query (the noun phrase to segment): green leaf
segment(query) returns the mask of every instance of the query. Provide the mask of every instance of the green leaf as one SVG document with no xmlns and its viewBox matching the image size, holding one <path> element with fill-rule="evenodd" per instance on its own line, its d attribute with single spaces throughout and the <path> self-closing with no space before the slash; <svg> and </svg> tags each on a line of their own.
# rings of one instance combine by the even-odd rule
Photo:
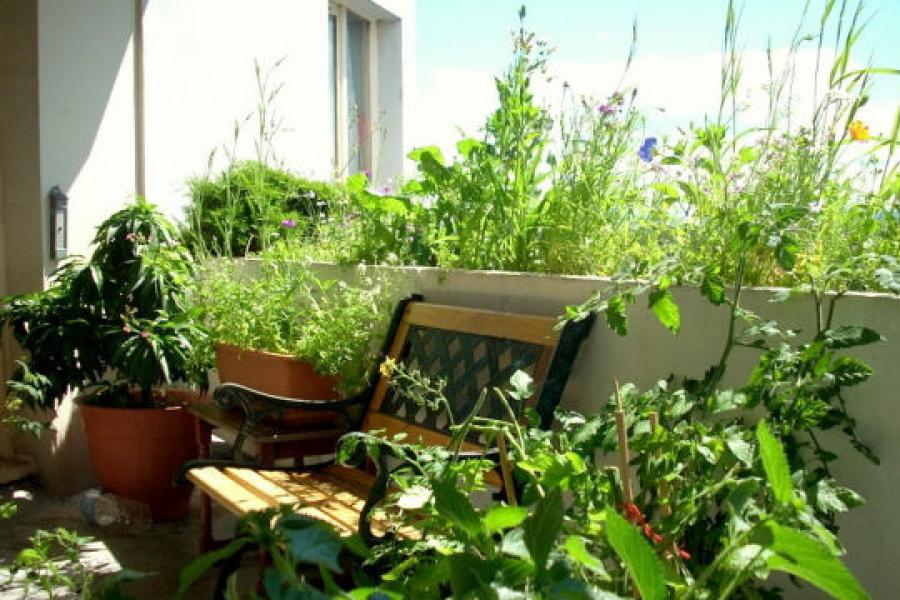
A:
<svg viewBox="0 0 900 600">
<path fill-rule="evenodd" d="M 463 157 L 468 158 L 476 150 L 484 146 L 483 142 L 470 138 L 465 138 L 457 142 L 457 148 L 459 152 Z"/>
<path fill-rule="evenodd" d="M 649 294 L 649 307 L 657 317 L 662 325 L 674 333 L 679 332 L 681 324 L 679 308 L 673 296 L 669 290 L 657 288 Z"/>
<path fill-rule="evenodd" d="M 405 597 L 399 593 L 379 588 L 357 588 L 346 593 L 347 597 L 353 600 L 401 600 Z"/>
<path fill-rule="evenodd" d="M 753 446 L 742 438 L 739 434 L 737 434 L 730 437 L 726 440 L 726 444 L 733 455 L 742 463 L 749 468 L 752 467 L 754 455 Z"/>
<path fill-rule="evenodd" d="M 454 598 L 464 598 L 468 597 L 477 598 L 484 596 L 476 591 L 489 583 L 493 579 L 497 569 L 496 563 L 481 558 L 472 554 L 454 554 L 448 557 L 450 580 Z"/>
<path fill-rule="evenodd" d="M 716 392 L 712 399 L 711 408 L 711 412 L 715 413 L 738 409 L 744 406 L 747 402 L 747 398 L 745 394 L 731 390 L 722 390 Z"/>
<path fill-rule="evenodd" d="M 89 597 L 104 600 L 127 600 L 133 597 L 121 590 L 123 585 L 147 578 L 156 574 L 136 571 L 128 569 L 124 569 L 102 579 Z"/>
<path fill-rule="evenodd" d="M 211 569 L 216 563 L 229 557 L 242 549 L 251 542 L 245 538 L 239 538 L 234 540 L 222 548 L 205 554 L 197 558 L 181 569 L 179 576 L 179 585 L 174 598 L 182 598 L 191 585 L 202 575 Z"/>
<path fill-rule="evenodd" d="M 407 200 L 395 196 L 374 194 L 366 190 L 361 193 L 359 200 L 361 207 L 369 211 L 400 215 L 406 215 L 409 210 L 409 204 Z"/>
<path fill-rule="evenodd" d="M 342 546 L 340 539 L 335 532 L 322 526 L 315 525 L 299 529 L 287 529 L 290 552 L 296 561 L 309 563 L 324 567 L 339 574 L 343 572 L 337 561 Z"/>
<path fill-rule="evenodd" d="M 758 158 L 760 154 L 758 149 L 754 147 L 750 146 L 746 146 L 739 149 L 738 154 L 739 159 L 741 163 L 745 164 L 753 162 Z"/>
<path fill-rule="evenodd" d="M 603 579 L 608 581 L 610 578 L 605 569 L 601 560 L 589 552 L 586 547 L 585 538 L 573 535 L 567 538 L 564 547 L 569 557 L 574 561 Z"/>
<path fill-rule="evenodd" d="M 766 561 L 770 569 L 783 571 L 807 581 L 833 597 L 842 600 L 864 600 L 870 597 L 842 562 L 823 544 L 796 530 L 773 523 L 768 523 L 765 527 L 771 535 L 771 540 L 766 545 L 774 554 Z"/>
<path fill-rule="evenodd" d="M 797 243 L 791 238 L 784 236 L 777 246 L 775 251 L 776 255 L 776 259 L 778 263 L 784 270 L 789 271 L 793 270 L 796 260 L 796 256 L 799 250 Z"/>
<path fill-rule="evenodd" d="M 538 572 L 544 571 L 550 551 L 554 547 L 556 538 L 561 528 L 563 517 L 563 508 L 561 490 L 557 487 L 548 492 L 537 504 L 534 514 L 524 525 L 524 542 L 526 546 Z"/>
<path fill-rule="evenodd" d="M 365 188 L 368 183 L 368 178 L 364 173 L 360 172 L 348 177 L 345 182 L 347 189 L 352 193 L 359 193 L 365 190 Z"/>
<path fill-rule="evenodd" d="M 627 326 L 626 307 L 625 302 L 622 296 L 615 296 L 606 301 L 605 318 L 609 327 L 619 335 L 623 336 L 627 335 L 628 328 Z"/>
<path fill-rule="evenodd" d="M 860 346 L 869 344 L 883 340 L 882 336 L 875 331 L 869 328 L 860 326 L 842 326 L 833 330 L 829 330 L 823 333 L 826 343 L 830 348 L 837 349 Z"/>
<path fill-rule="evenodd" d="M 518 370 L 510 377 L 510 385 L 512 389 L 510 395 L 519 401 L 523 401 L 531 397 L 534 392 L 533 378 L 526 372 L 522 370 Z"/>
<path fill-rule="evenodd" d="M 524 541 L 524 531 L 521 529 L 515 529 L 506 533 L 501 544 L 501 551 L 505 554 L 516 557 L 526 559 L 530 559 L 530 555 Z"/>
<path fill-rule="evenodd" d="M 632 525 L 614 511 L 607 511 L 606 518 L 606 531 L 609 542 L 621 560 L 635 585 L 638 589 L 643 600 L 666 600 L 666 591 L 662 564 L 651 546 Z"/>
<path fill-rule="evenodd" d="M 484 516 L 483 523 L 486 530 L 490 533 L 492 533 L 516 527 L 522 523 L 527 516 L 527 510 L 519 506 L 495 505 Z"/>
<path fill-rule="evenodd" d="M 846 356 L 835 359 L 829 367 L 839 386 L 846 387 L 857 385 L 865 381 L 874 372 L 871 368 L 863 362 L 853 357 Z"/>
<path fill-rule="evenodd" d="M 716 271 L 708 270 L 704 274 L 701 284 L 701 292 L 713 305 L 721 305 L 725 299 L 725 285 L 720 275 Z"/>
<path fill-rule="evenodd" d="M 47 557 L 44 556 L 34 548 L 25 548 L 19 552 L 16 558 L 16 563 L 29 567 L 40 567 L 44 562 Z"/>
<path fill-rule="evenodd" d="M 435 507 L 439 514 L 448 520 L 456 527 L 472 538 L 479 536 L 483 531 L 482 525 L 478 515 L 465 495 L 457 489 L 452 478 L 446 478 L 441 480 L 432 482 L 435 496 Z"/>
<path fill-rule="evenodd" d="M 777 501 L 783 504 L 789 504 L 793 497 L 793 488 L 786 456 L 780 442 L 770 431 L 764 420 L 760 420 L 756 430 L 756 436 L 759 443 L 759 452 L 768 482 Z"/>
<path fill-rule="evenodd" d="M 418 163 L 423 162 L 427 157 L 441 165 L 444 165 L 444 158 L 440 149 L 437 145 L 415 148 L 406 155 L 411 160 Z"/>
<path fill-rule="evenodd" d="M 660 182 L 651 183 L 651 187 L 655 190 L 660 193 L 664 200 L 673 201 L 678 201 L 680 197 L 679 189 L 671 184 Z"/>
</svg>

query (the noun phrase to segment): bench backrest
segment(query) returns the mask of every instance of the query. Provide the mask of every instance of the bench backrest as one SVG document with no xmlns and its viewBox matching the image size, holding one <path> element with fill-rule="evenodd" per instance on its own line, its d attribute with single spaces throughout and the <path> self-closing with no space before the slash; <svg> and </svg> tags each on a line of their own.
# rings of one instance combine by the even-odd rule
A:
<svg viewBox="0 0 900 600">
<path fill-rule="evenodd" d="M 507 387 L 510 377 L 520 369 L 532 376 L 536 387 L 532 403 L 541 415 L 542 426 L 549 427 L 579 346 L 591 327 L 592 319 L 569 324 L 561 331 L 556 330 L 557 318 L 510 313 L 410 301 L 403 308 L 387 353 L 390 357 L 433 378 L 441 378 L 446 382 L 445 392 L 457 424 L 471 413 L 482 390 Z M 366 413 L 362 428 L 366 430 L 384 430 L 387 435 L 406 432 L 409 440 L 431 445 L 445 445 L 449 442 L 450 422 L 444 411 L 434 411 L 421 407 L 389 386 L 388 378 L 380 374 Z M 480 412 L 483 417 L 508 418 L 507 412 L 490 392 Z M 469 438 L 462 447 L 467 450 L 481 450 L 480 440 Z"/>
</svg>

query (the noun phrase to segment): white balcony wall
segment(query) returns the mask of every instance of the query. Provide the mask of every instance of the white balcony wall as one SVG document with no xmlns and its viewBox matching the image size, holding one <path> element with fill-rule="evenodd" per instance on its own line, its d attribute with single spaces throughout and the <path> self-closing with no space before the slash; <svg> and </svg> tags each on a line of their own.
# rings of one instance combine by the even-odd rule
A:
<svg viewBox="0 0 900 600">
<path fill-rule="evenodd" d="M 844 560 L 874 598 L 894 598 L 900 585 L 900 571 L 885 568 L 885 557 L 900 557 L 900 513 L 896 509 L 896 483 L 900 478 L 900 404 L 896 401 L 900 382 L 900 298 L 881 294 L 850 293 L 837 304 L 835 325 L 863 325 L 878 331 L 886 341 L 850 350 L 846 353 L 864 360 L 875 372 L 864 384 L 846 390 L 845 396 L 851 415 L 857 419 L 859 437 L 873 448 L 882 461 L 877 467 L 855 452 L 841 431 L 828 431 L 819 438 L 841 458 L 832 468 L 835 479 L 862 494 L 867 503 L 840 518 L 840 538 L 849 550 Z M 711 306 L 694 288 L 678 288 L 674 292 L 681 309 L 682 329 L 677 337 L 662 327 L 641 298 L 628 310 L 629 332 L 625 338 L 615 334 L 599 319 L 583 345 L 562 399 L 562 407 L 590 414 L 604 410 L 617 378 L 623 384 L 630 381 L 644 391 L 669 376 L 699 378 L 719 357 L 727 332 L 727 308 Z M 430 268 L 390 269 L 397 279 L 397 293 L 416 292 L 434 302 L 504 311 L 549 315 L 562 315 L 566 305 L 582 303 L 593 291 L 610 287 L 609 280 L 592 277 L 569 277 L 501 272 L 449 271 Z M 770 303 L 773 289 L 753 288 L 744 290 L 742 304 L 762 317 L 801 331 L 800 339 L 815 327 L 811 300 L 804 296 L 779 304 Z M 724 386 L 742 386 L 759 354 L 755 350 L 736 349 L 730 360 Z M 328 277 L 353 279 L 356 271 L 325 265 L 319 268 Z M 789 598 L 821 598 L 808 586 L 801 591 L 784 581 Z"/>
</svg>

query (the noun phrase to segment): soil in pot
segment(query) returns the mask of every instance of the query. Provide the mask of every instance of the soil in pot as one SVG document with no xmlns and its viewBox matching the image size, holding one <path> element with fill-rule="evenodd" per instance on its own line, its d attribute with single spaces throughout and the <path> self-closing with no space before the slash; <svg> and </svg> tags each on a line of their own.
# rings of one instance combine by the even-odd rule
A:
<svg viewBox="0 0 900 600">
<path fill-rule="evenodd" d="M 216 344 L 216 363 L 220 382 L 237 383 L 262 392 L 283 397 L 329 401 L 339 398 L 337 390 L 338 378 L 333 376 L 324 376 L 317 373 L 310 364 L 287 355 L 245 349 L 228 344 Z M 288 409 L 283 412 L 278 422 L 283 425 L 313 425 L 333 422 L 337 415 L 332 411 L 314 411 Z"/>
<path fill-rule="evenodd" d="M 184 462 L 198 457 L 199 451 L 195 435 L 194 418 L 183 406 L 172 406 L 161 408 L 116 408 L 93 405 L 81 402 L 79 408 L 84 423 L 91 460 L 98 483 L 104 490 L 148 504 L 154 521 L 170 521 L 187 516 L 192 485 L 173 486 L 173 475 Z M 176 397 L 183 401 L 194 401 L 199 394 L 178 390 L 167 392 L 168 397 Z"/>
</svg>

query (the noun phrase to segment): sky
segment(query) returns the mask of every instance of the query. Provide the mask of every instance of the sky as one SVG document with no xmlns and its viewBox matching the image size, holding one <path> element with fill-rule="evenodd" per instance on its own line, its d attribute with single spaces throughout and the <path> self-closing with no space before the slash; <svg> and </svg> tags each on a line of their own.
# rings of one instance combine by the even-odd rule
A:
<svg viewBox="0 0 900 600">
<path fill-rule="evenodd" d="M 727 1 L 721 0 L 526 0 L 526 26 L 555 48 L 549 62 L 554 81 L 536 83 L 537 94 L 549 107 L 559 106 L 563 81 L 576 93 L 603 99 L 618 88 L 632 38 L 632 23 L 637 25 L 636 55 L 625 84 L 638 88 L 637 103 L 647 115 L 646 133 L 664 135 L 714 112 L 718 105 L 722 39 Z M 412 146 L 436 144 L 450 154 L 461 131 L 474 136 L 497 103 L 492 79 L 502 73 L 511 59 L 511 32 L 516 28 L 521 0 L 416 0 L 416 63 L 417 81 L 412 118 Z M 764 115 L 765 49 L 770 40 L 776 59 L 784 56 L 800 20 L 804 0 L 743 0 L 739 43 L 743 53 L 744 87 L 741 98 L 747 106 L 746 116 L 749 121 Z M 854 54 L 856 64 L 900 69 L 900 0 L 869 0 L 863 8 L 869 24 Z M 885 76 L 876 81 L 871 100 L 860 114 L 874 133 L 889 131 L 900 100 L 900 76 Z M 797 56 L 797 72 L 811 75 L 815 64 L 815 45 L 809 42 Z M 813 106 L 812 76 L 801 78 L 795 94 L 801 106 Z M 815 33 L 825 0 L 813 0 L 803 33 Z M 834 44 L 831 37 L 825 44 L 825 54 L 833 56 Z"/>
</svg>

